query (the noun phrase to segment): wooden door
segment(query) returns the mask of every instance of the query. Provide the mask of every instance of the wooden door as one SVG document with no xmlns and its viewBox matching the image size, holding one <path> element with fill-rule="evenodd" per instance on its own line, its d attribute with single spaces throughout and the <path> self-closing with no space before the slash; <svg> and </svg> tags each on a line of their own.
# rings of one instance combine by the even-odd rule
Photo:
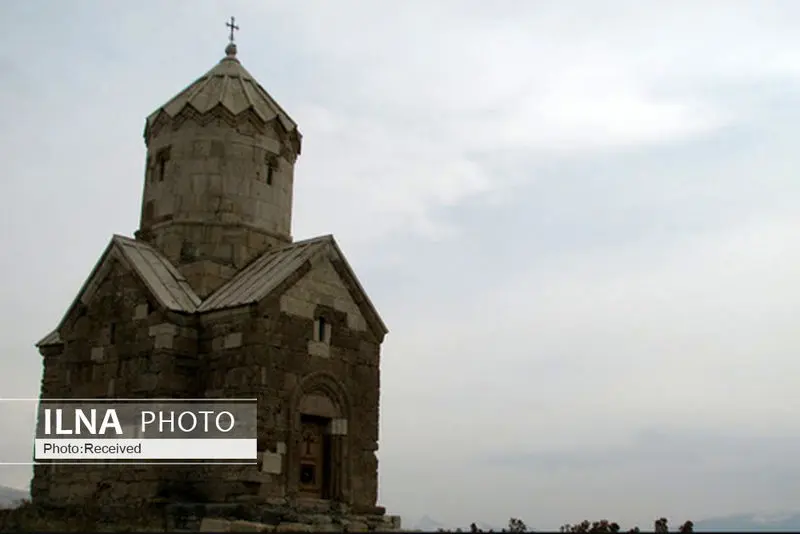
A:
<svg viewBox="0 0 800 534">
<path fill-rule="evenodd" d="M 324 498 L 327 466 L 326 465 L 327 456 L 325 451 L 327 442 L 325 432 L 327 424 L 324 420 L 304 417 L 301 421 L 301 437 L 299 445 L 300 450 L 299 481 L 299 490 L 305 497 Z"/>
</svg>

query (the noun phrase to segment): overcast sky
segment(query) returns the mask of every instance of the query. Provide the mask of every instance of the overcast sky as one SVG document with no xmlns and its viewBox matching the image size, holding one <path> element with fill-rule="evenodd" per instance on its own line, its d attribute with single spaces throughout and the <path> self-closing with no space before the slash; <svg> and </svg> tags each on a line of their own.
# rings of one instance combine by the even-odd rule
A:
<svg viewBox="0 0 800 534">
<path fill-rule="evenodd" d="M 42 362 L 33 344 L 54 328 L 114 232 L 132 236 L 138 224 L 145 152 L 142 136 L 145 117 L 222 58 L 229 15 L 238 18 L 239 59 L 299 124 L 305 143 L 297 167 L 293 232 L 296 239 L 333 232 L 390 328 L 382 356 L 380 503 L 411 522 L 424 513 L 451 525 L 479 520 L 501 526 L 512 514 L 543 530 L 573 520 L 606 518 L 647 527 L 664 514 L 674 522 L 732 513 L 789 508 L 800 493 L 799 420 L 800 196 L 800 43 L 798 2 L 596 1 L 372 0 L 103 2 L 26 0 L 0 3 L 0 75 L 3 215 L 0 397 L 38 396 Z M 26 418 L 4 409 L 2 455 L 29 456 L 31 429 Z M 30 467 L 0 467 L 0 485 L 27 486 Z"/>
</svg>

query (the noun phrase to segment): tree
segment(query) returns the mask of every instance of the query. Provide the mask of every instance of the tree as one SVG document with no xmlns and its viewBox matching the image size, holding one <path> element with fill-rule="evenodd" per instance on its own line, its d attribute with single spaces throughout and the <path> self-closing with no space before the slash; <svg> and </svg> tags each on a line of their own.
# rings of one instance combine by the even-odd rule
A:
<svg viewBox="0 0 800 534">
<path fill-rule="evenodd" d="M 587 520 L 574 524 L 566 524 L 560 527 L 560 532 L 571 534 L 618 534 L 623 531 L 618 523 L 606 520 L 595 521 L 591 522 Z M 512 517 L 509 519 L 508 526 L 501 532 L 522 533 L 528 532 L 528 528 L 522 519 Z M 666 518 L 660 518 L 654 522 L 655 532 L 661 534 L 669 533 L 668 522 Z M 693 521 L 686 521 L 677 531 L 682 534 L 693 534 Z M 469 532 L 474 534 L 485 532 L 477 527 L 477 523 L 472 523 L 469 528 Z M 625 531 L 629 534 L 636 534 L 640 532 L 639 527 L 635 526 Z M 440 532 L 449 532 L 443 529 L 439 529 Z M 461 529 L 457 529 L 456 532 L 461 532 Z"/>
<path fill-rule="evenodd" d="M 516 518 L 510 518 L 508 524 L 507 531 L 513 533 L 522 533 L 527 532 L 527 527 L 524 522 L 520 519 Z"/>
</svg>

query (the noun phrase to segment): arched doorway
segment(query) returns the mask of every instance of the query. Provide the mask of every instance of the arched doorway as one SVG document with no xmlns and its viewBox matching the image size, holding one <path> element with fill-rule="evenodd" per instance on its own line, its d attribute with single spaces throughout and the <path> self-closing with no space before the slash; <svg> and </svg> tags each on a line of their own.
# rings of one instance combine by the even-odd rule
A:
<svg viewBox="0 0 800 534">
<path fill-rule="evenodd" d="M 291 492 L 300 498 L 346 501 L 348 473 L 347 454 L 347 424 L 348 404 L 342 388 L 332 376 L 327 374 L 312 374 L 301 383 L 294 396 L 292 422 L 293 437 L 289 460 L 289 484 Z"/>
</svg>

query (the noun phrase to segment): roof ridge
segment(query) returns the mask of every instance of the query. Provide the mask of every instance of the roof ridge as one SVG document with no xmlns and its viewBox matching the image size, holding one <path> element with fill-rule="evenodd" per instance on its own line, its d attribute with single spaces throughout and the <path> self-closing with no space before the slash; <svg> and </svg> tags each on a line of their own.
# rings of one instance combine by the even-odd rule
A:
<svg viewBox="0 0 800 534">
<path fill-rule="evenodd" d="M 388 330 L 373 304 L 332 234 L 326 234 L 292 243 L 280 248 L 268 250 L 237 273 L 231 279 L 221 286 L 198 307 L 197 312 L 202 313 L 244 306 L 258 302 L 270 295 L 302 268 L 305 264 L 324 252 L 333 264 L 342 280 L 348 287 L 348 291 L 354 292 L 353 299 L 359 307 L 363 306 L 363 312 L 370 323 L 385 334 Z"/>
<path fill-rule="evenodd" d="M 205 299 L 197 310 L 201 312 L 239 306 L 260 300 L 270 292 L 309 258 L 317 249 L 318 245 L 331 243 L 332 235 L 329 234 L 291 243 L 277 249 L 269 249 L 252 261 Z"/>
</svg>

